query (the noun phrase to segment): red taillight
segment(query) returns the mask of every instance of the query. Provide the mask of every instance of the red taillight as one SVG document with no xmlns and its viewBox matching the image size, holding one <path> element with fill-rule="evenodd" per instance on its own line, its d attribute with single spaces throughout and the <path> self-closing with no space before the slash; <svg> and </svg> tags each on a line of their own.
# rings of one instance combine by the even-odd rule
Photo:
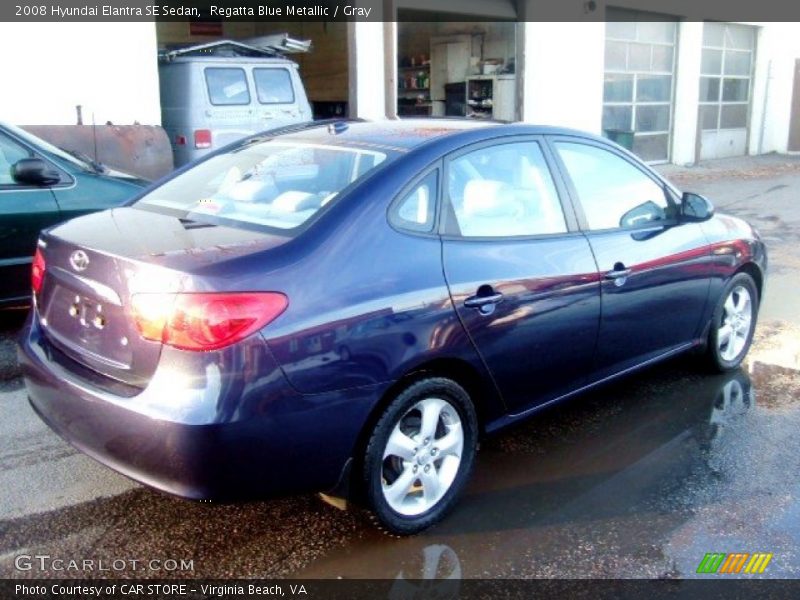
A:
<svg viewBox="0 0 800 600">
<path fill-rule="evenodd" d="M 204 129 L 200 130 L 194 130 L 194 140 L 195 148 L 201 149 L 210 148 L 212 144 L 211 131 L 209 130 Z"/>
<path fill-rule="evenodd" d="M 268 324 L 280 315 L 288 305 L 288 298 L 280 293 L 271 292 L 267 293 L 195 293 L 173 294 L 136 294 L 131 298 L 133 319 L 140 334 L 145 339 L 157 341 L 181 349 L 199 351 L 215 350 L 238 342 Z"/>
<path fill-rule="evenodd" d="M 186 145 L 186 136 L 182 135 L 177 135 L 175 139 L 176 146 L 177 145 L 182 146 Z"/>
<path fill-rule="evenodd" d="M 38 295 L 41 290 L 46 270 L 46 264 L 40 248 L 37 248 L 32 264 L 31 279 L 33 292 Z"/>
</svg>

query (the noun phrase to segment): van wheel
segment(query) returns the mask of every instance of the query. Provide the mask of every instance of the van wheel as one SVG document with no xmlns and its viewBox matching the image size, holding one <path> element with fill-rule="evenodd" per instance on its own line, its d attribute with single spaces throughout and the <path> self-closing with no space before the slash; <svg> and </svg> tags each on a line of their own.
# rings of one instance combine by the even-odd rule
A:
<svg viewBox="0 0 800 600">
<path fill-rule="evenodd" d="M 444 378 L 428 378 L 413 384 L 397 395 L 385 410 L 375 427 L 366 449 L 363 474 L 367 505 L 379 527 L 393 535 L 410 535 L 420 532 L 442 519 L 455 503 L 471 472 L 477 447 L 477 419 L 473 404 L 465 390 L 454 381 Z"/>
<path fill-rule="evenodd" d="M 706 350 L 706 363 L 713 370 L 720 372 L 730 371 L 739 367 L 747 353 L 752 342 L 758 311 L 759 300 L 756 286 L 751 276 L 743 272 L 735 275 L 724 288 L 713 315 Z"/>
</svg>

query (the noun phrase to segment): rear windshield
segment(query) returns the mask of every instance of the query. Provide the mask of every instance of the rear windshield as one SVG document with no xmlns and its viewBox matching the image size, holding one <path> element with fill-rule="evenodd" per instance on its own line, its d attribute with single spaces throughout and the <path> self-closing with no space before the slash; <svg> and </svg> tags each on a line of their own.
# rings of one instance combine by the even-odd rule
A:
<svg viewBox="0 0 800 600">
<path fill-rule="evenodd" d="M 294 102 L 294 91 L 292 87 L 290 75 L 288 70 L 281 68 L 254 68 L 253 73 L 258 101 L 262 104 L 281 104 Z"/>
<path fill-rule="evenodd" d="M 240 224 L 260 225 L 286 230 L 300 227 L 323 207 L 334 201 L 342 190 L 365 176 L 388 158 L 386 154 L 371 150 L 307 143 L 272 140 L 253 143 L 230 152 L 214 156 L 152 190 L 136 203 L 136 207 L 161 209 L 193 221 L 235 225 Z"/>
</svg>

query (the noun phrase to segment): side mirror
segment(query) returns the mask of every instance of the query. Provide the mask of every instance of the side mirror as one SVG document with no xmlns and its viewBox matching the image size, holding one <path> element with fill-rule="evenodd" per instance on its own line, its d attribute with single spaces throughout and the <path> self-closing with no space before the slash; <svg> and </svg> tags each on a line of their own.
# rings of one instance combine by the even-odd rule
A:
<svg viewBox="0 0 800 600">
<path fill-rule="evenodd" d="M 652 222 L 661 221 L 665 220 L 665 210 L 652 201 L 647 201 L 634 207 L 622 215 L 619 223 L 620 227 L 627 228 L 632 228 L 641 225 L 645 225 Z"/>
<path fill-rule="evenodd" d="M 689 222 L 699 222 L 709 220 L 714 214 L 714 208 L 712 204 L 708 199 L 701 195 L 689 192 L 684 192 L 681 199 L 681 220 Z"/>
<path fill-rule="evenodd" d="M 22 184 L 42 186 L 51 185 L 59 182 L 61 178 L 59 172 L 49 166 L 44 160 L 37 158 L 24 158 L 15 163 L 12 168 L 12 176 L 15 182 Z"/>
</svg>

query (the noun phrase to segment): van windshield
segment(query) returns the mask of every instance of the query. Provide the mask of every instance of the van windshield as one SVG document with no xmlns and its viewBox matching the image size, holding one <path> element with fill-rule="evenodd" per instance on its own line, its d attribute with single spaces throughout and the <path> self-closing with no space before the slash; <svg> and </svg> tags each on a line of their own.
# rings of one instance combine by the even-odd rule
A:
<svg viewBox="0 0 800 600">
<path fill-rule="evenodd" d="M 335 200 L 343 189 L 365 176 L 388 158 L 385 153 L 353 147 L 273 140 L 253 143 L 210 158 L 152 190 L 134 204 L 138 208 L 162 209 L 188 220 L 218 224 L 253 224 L 288 230 L 299 227 L 324 207 Z"/>
</svg>

